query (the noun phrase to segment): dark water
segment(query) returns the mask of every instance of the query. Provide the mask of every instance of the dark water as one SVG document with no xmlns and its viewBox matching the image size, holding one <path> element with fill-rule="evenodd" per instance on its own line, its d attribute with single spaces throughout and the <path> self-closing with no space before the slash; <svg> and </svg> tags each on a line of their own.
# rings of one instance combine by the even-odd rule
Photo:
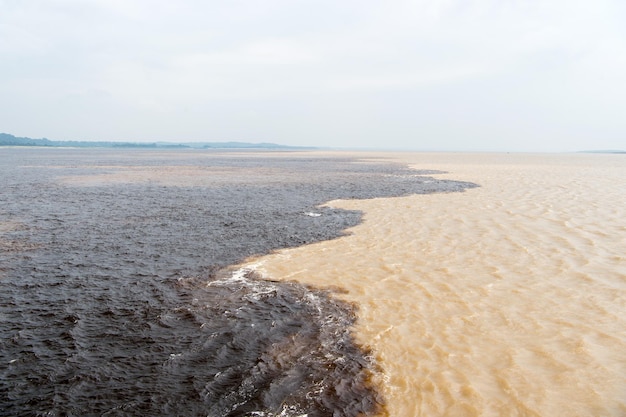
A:
<svg viewBox="0 0 626 417">
<path fill-rule="evenodd" d="M 337 198 L 368 198 L 443 191 L 461 191 L 473 184 L 430 179 L 396 164 L 362 163 L 343 158 L 324 158 L 295 154 L 276 158 L 269 154 L 249 155 L 238 153 L 40 149 L 0 149 L 0 416 L 128 415 L 175 416 L 347 416 L 374 414 L 385 403 L 368 380 L 377 367 L 365 348 L 356 345 L 349 330 L 355 319 L 355 307 L 334 299 L 332 293 L 294 283 L 279 283 L 231 273 L 225 268 L 253 255 L 336 237 L 360 221 L 360 213 L 315 206 Z M 198 185 L 157 181 L 67 184 L 61 178 L 120 171 L 109 166 L 140 166 L 155 170 L 176 167 L 220 168 L 229 173 Z"/>
</svg>

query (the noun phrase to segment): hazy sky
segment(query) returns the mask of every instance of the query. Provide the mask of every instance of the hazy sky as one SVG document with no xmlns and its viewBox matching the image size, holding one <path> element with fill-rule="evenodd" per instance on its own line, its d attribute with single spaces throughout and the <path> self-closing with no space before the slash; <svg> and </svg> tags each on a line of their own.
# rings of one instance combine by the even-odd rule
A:
<svg viewBox="0 0 626 417">
<path fill-rule="evenodd" d="M 180 0 L 0 0 L 0 132 L 29 137 L 74 140 L 179 141 L 266 141 L 284 144 L 340 147 L 403 148 L 421 150 L 565 151 L 626 148 L 626 0 L 417 0 L 413 1 L 273 0 L 242 1 Z"/>
</svg>

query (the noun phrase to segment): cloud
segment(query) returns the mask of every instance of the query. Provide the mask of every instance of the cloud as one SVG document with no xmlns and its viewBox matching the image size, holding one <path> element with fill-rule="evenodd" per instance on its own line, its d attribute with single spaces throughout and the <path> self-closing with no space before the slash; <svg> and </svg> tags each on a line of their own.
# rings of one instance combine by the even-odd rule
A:
<svg viewBox="0 0 626 417">
<path fill-rule="evenodd" d="M 595 131 L 614 138 L 626 130 L 620 115 L 625 92 L 624 9 L 618 1 L 600 0 L 593 2 L 555 0 L 547 1 L 507 2 L 491 0 L 457 1 L 289 1 L 285 0 L 214 2 L 188 0 L 177 2 L 162 1 L 60 0 L 18 2 L 0 0 L 3 13 L 0 17 L 0 95 L 16 98 L 19 108 L 49 121 L 41 112 L 76 115 L 73 131 L 85 138 L 104 139 L 86 123 L 81 125 L 81 107 L 70 105 L 73 96 L 81 99 L 92 120 L 98 108 L 120 128 L 107 133 L 129 137 L 143 131 L 172 137 L 181 132 L 190 137 L 228 136 L 229 129 L 241 140 L 247 135 L 287 141 L 315 140 L 322 144 L 344 143 L 349 147 L 366 137 L 372 147 L 383 134 L 402 147 L 420 135 L 437 136 L 449 147 L 461 146 L 458 136 L 472 137 L 476 147 L 500 146 L 501 136 L 507 129 L 532 137 L 547 137 L 561 131 L 562 136 Z M 65 137 L 62 126 L 48 121 L 40 126 L 46 136 Z M 7 117 L 5 128 L 26 135 L 31 127 Z M 4 103 L 0 113 L 15 114 L 16 109 Z M 172 122 L 177 117 L 186 122 L 184 130 Z M 538 139 L 533 146 L 546 146 Z M 279 115 L 290 115 L 292 122 Z"/>
</svg>

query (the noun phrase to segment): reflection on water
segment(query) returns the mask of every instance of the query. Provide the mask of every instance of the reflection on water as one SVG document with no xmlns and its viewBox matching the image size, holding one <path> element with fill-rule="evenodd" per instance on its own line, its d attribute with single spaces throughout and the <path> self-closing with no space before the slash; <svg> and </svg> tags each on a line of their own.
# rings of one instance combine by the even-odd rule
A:
<svg viewBox="0 0 626 417">
<path fill-rule="evenodd" d="M 371 354 L 352 339 L 356 305 L 335 299 L 334 294 L 295 283 L 260 281 L 249 274 L 233 274 L 223 269 L 249 256 L 334 238 L 360 222 L 360 212 L 316 206 L 335 198 L 367 198 L 447 191 L 462 191 L 474 184 L 428 178 L 400 165 L 382 161 L 362 163 L 343 155 L 190 152 L 41 149 L 2 149 L 0 161 L 0 415 L 105 415 L 316 416 L 373 414 L 384 403 L 371 380 L 378 370 Z"/>
<path fill-rule="evenodd" d="M 396 158 L 420 168 L 450 172 L 436 178 L 453 178 L 477 183 L 482 186 L 462 193 L 421 195 L 363 201 L 333 201 L 330 206 L 365 211 L 364 223 L 351 229 L 352 234 L 337 240 L 286 250 L 256 260 L 256 270 L 278 279 L 291 279 L 317 286 L 339 285 L 348 291 L 341 297 L 359 305 L 358 340 L 371 347 L 384 372 L 379 377 L 390 416 L 626 416 L 626 164 L 625 155 L 396 154 Z"/>
</svg>

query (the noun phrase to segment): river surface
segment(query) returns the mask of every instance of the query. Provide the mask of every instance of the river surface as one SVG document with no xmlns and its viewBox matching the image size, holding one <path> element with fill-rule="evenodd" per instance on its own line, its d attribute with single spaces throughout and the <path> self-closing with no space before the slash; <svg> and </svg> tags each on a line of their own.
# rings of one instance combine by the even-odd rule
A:
<svg viewBox="0 0 626 417">
<path fill-rule="evenodd" d="M 474 183 L 434 178 L 436 171 L 413 170 L 389 159 L 371 160 L 343 153 L 246 152 L 86 149 L 0 148 L 0 416 L 15 416 L 347 416 L 385 414 L 389 403 L 379 377 L 387 374 L 383 356 L 371 350 L 374 345 L 354 333 L 361 306 L 342 297 L 342 291 L 353 291 L 346 277 L 372 254 L 367 251 L 344 254 L 343 266 L 348 270 L 334 276 L 334 289 L 272 278 L 266 271 L 262 280 L 252 270 L 235 266 L 250 257 L 338 238 L 362 221 L 362 211 L 318 206 L 326 201 L 367 199 L 439 192 L 456 193 L 476 187 Z M 308 259 L 312 281 L 332 263 L 312 251 Z M 289 261 L 278 272 L 279 277 L 303 269 Z"/>
<path fill-rule="evenodd" d="M 626 416 L 626 154 L 532 154 L 404 153 L 400 154 L 370 154 L 368 158 L 393 157 L 416 168 L 448 172 L 434 177 L 472 182 L 481 185 L 463 192 L 374 199 L 330 201 L 328 207 L 365 211 L 364 223 L 349 229 L 350 235 L 334 240 L 286 250 L 250 261 L 245 267 L 276 279 L 292 280 L 320 287 L 341 286 L 346 292 L 339 297 L 360 306 L 356 328 L 358 342 L 371 348 L 382 370 L 376 376 L 386 402 L 386 414 L 393 416 L 588 416 Z"/>
<path fill-rule="evenodd" d="M 625 416 L 626 410 L 626 155 L 590 154 L 524 154 L 283 152 L 277 153 L 28 149 L 1 149 L 0 162 L 0 416 L 111 415 L 308 416 Z"/>
</svg>

